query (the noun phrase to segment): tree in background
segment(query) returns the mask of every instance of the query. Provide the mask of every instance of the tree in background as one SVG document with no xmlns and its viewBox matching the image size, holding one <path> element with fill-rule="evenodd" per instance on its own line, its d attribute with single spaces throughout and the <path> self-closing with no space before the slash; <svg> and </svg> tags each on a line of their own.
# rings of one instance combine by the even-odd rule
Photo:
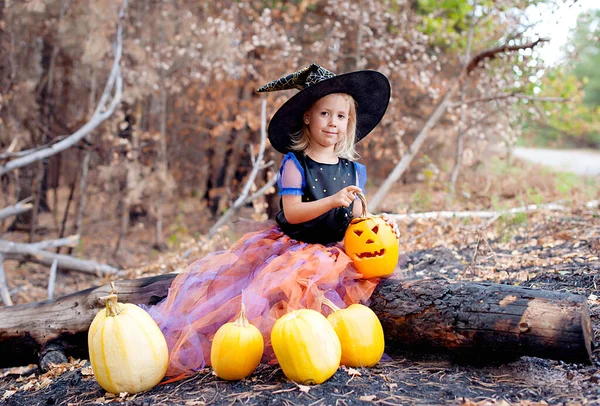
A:
<svg viewBox="0 0 600 406">
<path fill-rule="evenodd" d="M 600 69 L 597 68 L 600 66 L 600 9 L 593 12 L 583 14 L 579 16 L 577 25 L 572 37 L 569 45 L 577 56 L 577 62 L 575 63 L 574 72 L 577 78 L 584 81 L 583 89 L 585 93 L 583 101 L 587 106 L 593 109 L 600 107 Z"/>
<path fill-rule="evenodd" d="M 90 191 L 97 193 L 103 219 L 119 213 L 127 230 L 128 207 L 155 217 L 158 247 L 161 243 L 161 204 L 182 196 L 196 196 L 199 211 L 208 207 L 209 218 L 219 215 L 236 198 L 250 170 L 248 146 L 259 141 L 259 97 L 253 92 L 259 85 L 315 61 L 338 73 L 359 69 L 378 69 L 390 77 L 393 97 L 387 115 L 372 136 L 359 145 L 359 151 L 370 169 L 369 180 L 377 185 L 408 152 L 416 158 L 402 179 L 403 183 L 418 179 L 425 165 L 434 165 L 442 175 L 449 156 L 453 156 L 459 133 L 468 135 L 457 156 L 468 150 L 477 160 L 489 142 L 518 135 L 515 120 L 520 111 L 509 107 L 521 99 L 506 96 L 529 91 L 526 79 L 541 69 L 531 50 L 500 52 L 511 47 L 526 47 L 534 38 L 524 37 L 519 16 L 532 1 L 514 0 L 449 0 L 439 1 L 331 0 L 249 1 L 219 0 L 211 2 L 155 0 L 131 3 L 126 14 L 121 65 L 125 84 L 121 108 L 75 150 L 62 152 L 51 165 L 56 181 L 52 185 L 69 184 L 74 194 L 83 154 L 90 152 Z M 14 158 L 20 150 L 54 142 L 80 127 L 89 118 L 111 66 L 110 55 L 118 6 L 111 0 L 33 0 L 23 3 L 0 3 L 2 59 L 0 63 L 0 119 L 0 166 Z M 422 150 L 410 147 L 458 79 L 470 56 L 500 47 L 500 51 L 481 59 L 438 118 Z M 270 115 L 292 94 L 283 92 L 266 96 Z M 274 170 L 263 172 L 256 187 L 267 183 Z M 15 202 L 14 187 L 5 195 L 5 206 Z M 25 168 L 11 173 L 8 182 L 13 186 Z M 64 210 L 63 220 L 69 210 L 53 204 L 53 211 Z M 280 159 L 272 151 L 267 158 Z"/>
<path fill-rule="evenodd" d="M 524 130 L 527 138 L 535 140 L 539 144 L 548 144 L 560 146 L 600 147 L 600 71 L 598 67 L 600 63 L 600 9 L 584 13 L 579 16 L 576 27 L 571 33 L 569 41 L 564 48 L 566 56 L 561 64 L 547 68 L 541 77 L 537 78 L 531 85 L 535 92 L 567 99 L 566 103 L 526 103 L 526 110 L 529 114 L 524 119 Z"/>
</svg>

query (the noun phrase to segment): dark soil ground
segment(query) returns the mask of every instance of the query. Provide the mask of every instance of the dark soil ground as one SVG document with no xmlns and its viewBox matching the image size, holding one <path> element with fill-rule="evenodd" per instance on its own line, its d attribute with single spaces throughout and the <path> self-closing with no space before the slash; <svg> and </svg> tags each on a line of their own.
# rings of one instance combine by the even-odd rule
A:
<svg viewBox="0 0 600 406">
<path fill-rule="evenodd" d="M 241 404 L 264 405 L 343 405 L 382 404 L 386 405 L 441 404 L 500 405 L 514 404 L 533 405 L 558 404 L 571 405 L 600 404 L 600 352 L 594 348 L 590 364 L 569 364 L 556 360 L 522 357 L 514 362 L 474 365 L 456 362 L 450 354 L 428 354 L 388 349 L 385 360 L 370 370 L 340 368 L 333 377 L 321 385 L 307 387 L 288 381 L 276 365 L 260 365 L 254 374 L 240 382 L 228 382 L 216 378 L 209 368 L 186 380 L 159 385 L 149 391 L 135 395 L 116 396 L 108 394 L 96 383 L 87 360 L 74 360 L 69 364 L 63 364 L 42 375 L 36 366 L 0 371 L 0 403 L 8 405 L 70 405 L 116 403 L 127 405 L 226 405 Z M 597 283 L 600 277 L 600 219 L 597 208 L 579 206 L 557 211 L 540 210 L 527 214 L 501 216 L 493 220 L 476 220 L 440 219 L 433 220 L 409 219 L 400 221 L 404 254 L 397 271 L 413 277 L 496 282 L 578 294 L 587 297 L 595 336 L 600 332 L 600 303 Z M 160 258 L 154 267 L 131 269 L 132 277 L 176 269 L 190 259 L 178 254 Z"/>
</svg>

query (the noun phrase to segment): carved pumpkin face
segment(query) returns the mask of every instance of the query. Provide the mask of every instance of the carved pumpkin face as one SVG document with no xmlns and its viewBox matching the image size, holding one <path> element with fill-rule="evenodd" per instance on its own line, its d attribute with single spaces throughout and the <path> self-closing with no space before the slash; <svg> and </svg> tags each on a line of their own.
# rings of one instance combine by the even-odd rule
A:
<svg viewBox="0 0 600 406">
<path fill-rule="evenodd" d="M 345 251 L 352 260 L 357 270 L 366 278 L 387 276 L 392 274 L 397 264 L 399 251 L 398 240 L 391 226 L 378 216 L 369 216 L 353 219 L 345 233 L 344 241 Z"/>
</svg>

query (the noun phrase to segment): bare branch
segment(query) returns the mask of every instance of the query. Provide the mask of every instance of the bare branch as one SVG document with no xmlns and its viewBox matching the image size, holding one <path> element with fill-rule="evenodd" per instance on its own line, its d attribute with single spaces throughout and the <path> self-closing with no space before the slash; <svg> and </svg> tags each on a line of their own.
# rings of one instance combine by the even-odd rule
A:
<svg viewBox="0 0 600 406">
<path fill-rule="evenodd" d="M 506 92 L 497 94 L 479 98 L 467 99 L 463 101 L 455 103 L 453 103 L 448 107 L 459 107 L 462 105 L 467 105 L 482 102 L 487 102 L 505 99 L 513 97 L 532 101 L 547 102 L 565 102 L 569 100 L 568 98 L 556 97 L 549 97 L 533 96 L 525 94 L 521 92 Z"/>
<path fill-rule="evenodd" d="M 82 173 L 80 181 L 79 192 L 80 190 L 79 202 L 77 210 L 76 224 L 75 229 L 76 234 L 81 235 L 82 231 L 83 216 L 85 209 L 86 204 L 87 184 L 88 172 L 89 168 L 89 164 L 91 157 L 91 152 L 88 150 L 86 150 L 82 164 Z"/>
<path fill-rule="evenodd" d="M 489 218 L 494 218 L 502 215 L 531 212 L 532 211 L 544 210 L 557 211 L 564 211 L 568 209 L 568 207 L 555 203 L 549 203 L 547 204 L 535 205 L 535 204 L 514 208 L 502 211 L 450 211 L 430 212 L 407 214 L 388 214 L 388 216 L 392 217 L 396 220 L 432 219 L 445 218 L 466 218 L 470 217 Z"/>
<path fill-rule="evenodd" d="M 261 165 L 260 167 L 261 171 L 263 169 L 265 169 L 272 166 L 273 164 L 274 166 L 274 162 L 275 161 L 271 160 L 270 161 Z"/>
<path fill-rule="evenodd" d="M 13 152 L 16 148 L 17 147 L 20 136 L 18 133 L 13 139 L 9 145 L 5 152 L 9 154 Z"/>
<path fill-rule="evenodd" d="M 48 299 L 52 301 L 54 294 L 54 290 L 57 271 L 57 265 L 58 263 L 56 259 L 55 259 L 52 264 L 50 269 L 50 273 L 48 287 L 47 286 L 48 295 Z"/>
<path fill-rule="evenodd" d="M 25 203 L 19 202 L 13 206 L 5 207 L 7 208 L 0 209 L 0 220 L 26 212 L 32 209 L 33 205 L 33 204 L 29 203 Z"/>
<path fill-rule="evenodd" d="M 103 264 L 98 263 L 90 260 L 85 260 L 61 254 L 57 254 L 42 250 L 37 247 L 33 244 L 18 243 L 4 240 L 0 240 L 0 254 L 3 254 L 6 259 L 11 259 L 32 262 L 42 264 L 50 267 L 55 259 L 59 267 L 62 269 L 94 274 L 98 274 L 121 275 L 123 273 L 119 269 Z"/>
<path fill-rule="evenodd" d="M 122 98 L 122 79 L 120 67 L 120 63 L 122 52 L 122 29 L 125 11 L 127 7 L 128 0 L 124 0 L 122 9 L 119 14 L 119 20 L 117 26 L 117 31 L 115 49 L 115 56 L 110 74 L 103 94 L 91 119 L 77 131 L 59 142 L 48 147 L 8 162 L 6 165 L 0 166 L 0 176 L 13 170 L 30 164 L 36 161 L 52 156 L 65 150 L 71 147 L 82 139 L 112 115 Z M 108 100 L 112 93 L 113 97 L 107 107 Z"/>
<path fill-rule="evenodd" d="M 509 33 L 505 38 L 504 42 L 507 43 L 513 40 L 518 40 L 516 39 L 522 38 L 523 34 L 529 30 L 535 27 L 538 23 L 539 22 L 533 22 L 535 23 L 530 23 L 525 25 L 521 25 L 518 27 L 519 29 L 514 30 L 513 33 Z"/>
<path fill-rule="evenodd" d="M 499 54 L 506 53 L 510 53 L 521 50 L 528 49 L 532 49 L 540 43 L 549 41 L 550 39 L 540 38 L 536 40 L 536 41 L 519 45 L 504 45 L 494 48 L 486 50 L 474 56 L 469 63 L 466 68 L 463 74 L 467 74 L 474 70 L 483 60 L 487 59 L 491 59 L 495 58 Z"/>
<path fill-rule="evenodd" d="M 265 194 L 269 188 L 270 188 L 275 184 L 277 180 L 277 176 L 274 176 L 257 191 L 252 195 L 246 199 L 244 203 L 247 204 L 253 201 L 257 198 Z"/>
<path fill-rule="evenodd" d="M 48 147 L 67 137 L 65 136 L 54 137 L 48 144 L 37 146 L 31 149 L 16 151 L 15 153 L 14 148 L 9 147 L 6 151 L 0 154 L 0 160 L 3 160 L 25 156 L 40 150 Z"/>
<path fill-rule="evenodd" d="M 388 176 L 374 195 L 369 202 L 369 210 L 374 213 L 393 185 L 402 175 L 409 166 L 425 140 L 428 136 L 430 131 L 437 123 L 451 103 L 450 102 L 460 88 L 461 89 L 465 80 L 471 71 L 478 67 L 479 63 L 486 59 L 490 59 L 495 57 L 501 53 L 512 52 L 528 48 L 532 48 L 541 42 L 548 41 L 545 39 L 539 39 L 531 43 L 511 46 L 506 45 L 484 51 L 474 56 L 462 71 L 438 104 L 433 111 L 423 127 L 400 161 Z"/>
<path fill-rule="evenodd" d="M 588 202 L 584 205 L 588 208 L 592 208 L 593 209 L 600 207 L 600 200 L 593 200 Z"/>
<path fill-rule="evenodd" d="M 41 250 L 46 250 L 54 248 L 67 246 L 68 247 L 76 247 L 79 243 L 80 239 L 80 235 L 72 235 L 68 237 L 51 240 L 46 240 L 28 244 L 32 247 Z"/>
</svg>

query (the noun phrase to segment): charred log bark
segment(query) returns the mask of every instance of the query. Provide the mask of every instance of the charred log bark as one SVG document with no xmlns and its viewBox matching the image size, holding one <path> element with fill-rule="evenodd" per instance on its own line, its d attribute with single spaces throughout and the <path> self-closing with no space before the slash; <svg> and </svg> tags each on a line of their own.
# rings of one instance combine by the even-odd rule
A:
<svg viewBox="0 0 600 406">
<path fill-rule="evenodd" d="M 582 296 L 506 285 L 467 282 L 451 283 L 444 280 L 423 280 L 407 281 L 392 278 L 381 281 L 372 298 L 371 307 L 379 317 L 383 325 L 388 349 L 416 349 L 420 351 L 441 351 L 456 355 L 477 354 L 479 362 L 503 360 L 508 361 L 524 355 L 581 363 L 591 363 L 592 331 L 586 299 Z M 87 359 L 87 331 L 94 316 L 103 305 L 99 298 L 108 294 L 111 288 L 107 284 L 53 300 L 0 308 L 0 368 L 33 363 L 45 364 L 44 355 L 62 348 L 65 355 Z M 115 282 L 120 302 L 156 304 L 166 295 L 174 274 L 168 274 L 153 277 Z"/>
<path fill-rule="evenodd" d="M 38 363 L 43 366 L 47 362 L 44 358 L 45 354 L 54 353 L 61 347 L 64 355 L 79 358 L 88 358 L 87 333 L 90 324 L 96 314 L 104 306 L 100 298 L 109 294 L 111 289 L 109 283 L 102 286 L 81 291 L 56 299 L 39 302 L 0 308 L 0 368 Z M 155 304 L 165 297 L 175 274 L 167 274 L 154 277 L 114 282 L 121 302 Z"/>
<path fill-rule="evenodd" d="M 379 285 L 371 299 L 370 307 L 378 316 L 383 326 L 387 346 L 422 351 L 442 351 L 469 362 L 483 363 L 513 360 L 523 355 L 581 363 L 590 363 L 593 340 L 590 316 L 586 298 L 579 295 L 500 284 L 467 282 L 451 283 L 445 280 L 427 280 L 401 281 L 389 279 Z"/>
</svg>

